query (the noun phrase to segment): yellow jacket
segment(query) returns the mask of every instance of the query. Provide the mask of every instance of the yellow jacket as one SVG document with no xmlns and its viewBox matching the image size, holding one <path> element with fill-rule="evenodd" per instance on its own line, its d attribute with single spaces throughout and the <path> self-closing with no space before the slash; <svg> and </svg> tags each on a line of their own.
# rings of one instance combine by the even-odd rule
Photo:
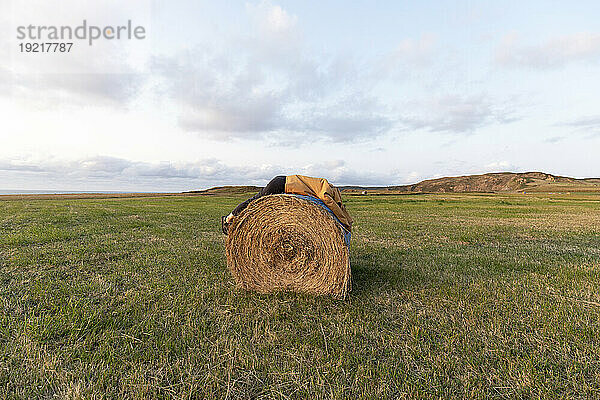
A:
<svg viewBox="0 0 600 400">
<path fill-rule="evenodd" d="M 351 231 L 353 221 L 342 202 L 340 190 L 331 185 L 325 178 L 317 178 L 298 175 L 286 176 L 285 193 L 312 196 L 318 198 L 324 202 L 325 204 L 348 230 Z"/>
</svg>

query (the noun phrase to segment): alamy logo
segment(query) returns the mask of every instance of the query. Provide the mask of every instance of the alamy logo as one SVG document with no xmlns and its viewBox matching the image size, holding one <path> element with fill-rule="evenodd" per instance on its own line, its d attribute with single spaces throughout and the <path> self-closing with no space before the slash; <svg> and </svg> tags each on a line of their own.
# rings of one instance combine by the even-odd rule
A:
<svg viewBox="0 0 600 400">
<path fill-rule="evenodd" d="M 105 39 L 108 40 L 118 40 L 123 39 L 132 40 L 134 39 L 141 40 L 146 38 L 146 29 L 142 26 L 133 26 L 132 21 L 128 20 L 126 25 L 114 26 L 104 26 L 88 25 L 87 20 L 84 19 L 82 24 L 75 27 L 69 26 L 55 26 L 51 25 L 45 26 L 36 25 L 20 26 L 17 27 L 17 39 L 22 40 L 39 40 L 43 41 L 50 40 L 72 40 L 76 39 L 83 40 L 87 40 L 90 46 L 97 40 Z"/>
</svg>

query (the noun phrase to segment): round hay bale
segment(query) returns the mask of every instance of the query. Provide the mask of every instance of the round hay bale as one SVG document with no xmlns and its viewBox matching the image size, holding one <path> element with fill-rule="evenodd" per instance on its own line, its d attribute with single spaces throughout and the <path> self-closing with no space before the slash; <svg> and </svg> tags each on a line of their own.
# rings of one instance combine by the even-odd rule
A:
<svg viewBox="0 0 600 400">
<path fill-rule="evenodd" d="M 320 206 L 307 200 L 290 195 L 281 194 L 262 197 L 254 201 L 232 221 L 226 241 L 227 264 L 236 282 L 238 287 L 263 293 L 278 291 L 294 291 L 319 295 L 328 294 L 343 298 L 351 288 L 351 273 L 348 248 L 345 243 L 341 229 L 334 217 Z"/>
</svg>

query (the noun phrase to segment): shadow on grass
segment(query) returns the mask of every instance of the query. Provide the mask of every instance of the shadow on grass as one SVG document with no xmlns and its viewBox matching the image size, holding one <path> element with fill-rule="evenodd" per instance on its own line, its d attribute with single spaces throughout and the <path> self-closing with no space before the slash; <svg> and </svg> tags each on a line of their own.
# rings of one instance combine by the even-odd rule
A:
<svg viewBox="0 0 600 400">
<path fill-rule="evenodd" d="M 427 285 L 429 279 L 420 271 L 403 267 L 403 256 L 400 251 L 393 254 L 372 249 L 365 251 L 367 249 L 362 249 L 351 255 L 352 281 L 352 290 L 350 294 L 352 297 L 363 298 L 389 291 L 398 292 L 409 289 L 413 290 L 417 287 Z"/>
</svg>

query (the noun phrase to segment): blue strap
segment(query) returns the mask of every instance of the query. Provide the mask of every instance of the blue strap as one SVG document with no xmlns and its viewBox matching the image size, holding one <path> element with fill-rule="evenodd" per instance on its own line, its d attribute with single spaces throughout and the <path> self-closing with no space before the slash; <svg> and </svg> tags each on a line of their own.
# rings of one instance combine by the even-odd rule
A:
<svg viewBox="0 0 600 400">
<path fill-rule="evenodd" d="M 339 226 L 344 236 L 344 240 L 347 247 L 350 245 L 351 236 L 351 232 L 347 230 L 341 222 L 337 217 L 331 210 L 321 199 L 311 196 L 293 194 L 293 196 L 307 200 L 322 207 L 324 209 L 335 219 Z"/>
</svg>

